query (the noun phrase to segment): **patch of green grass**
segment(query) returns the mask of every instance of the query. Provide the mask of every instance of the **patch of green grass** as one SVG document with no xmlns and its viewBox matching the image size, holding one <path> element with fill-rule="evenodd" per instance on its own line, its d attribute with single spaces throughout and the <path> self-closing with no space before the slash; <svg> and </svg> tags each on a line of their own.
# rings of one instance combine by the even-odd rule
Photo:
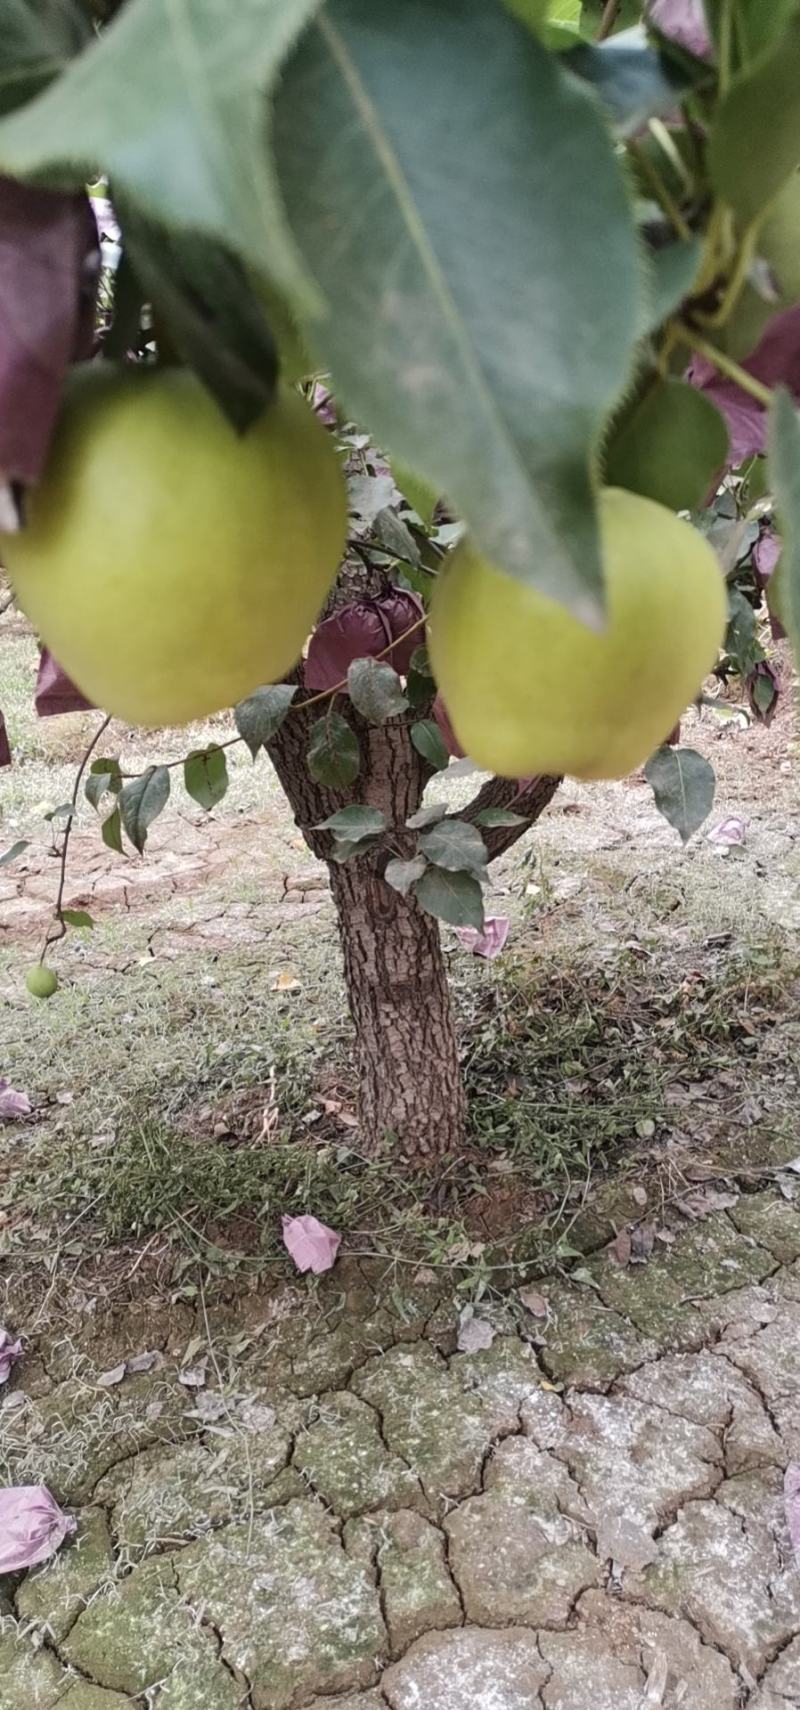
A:
<svg viewBox="0 0 800 1710">
<path fill-rule="evenodd" d="M 736 1106 L 775 1073 L 783 1002 L 792 971 L 778 941 L 705 958 L 702 972 L 675 957 L 652 964 L 623 948 L 613 960 L 562 956 L 557 972 L 537 948 L 535 934 L 519 935 L 517 953 L 491 967 L 453 957 L 454 986 L 470 1101 L 470 1133 L 466 1156 L 420 1176 L 399 1171 L 390 1145 L 367 1162 L 331 1119 L 319 1120 L 318 1086 L 333 1076 L 348 1082 L 349 1036 L 332 921 L 316 918 L 314 925 L 280 933 L 280 954 L 302 968 L 303 991 L 283 996 L 271 990 L 274 965 L 262 948 L 226 953 L 219 973 L 196 955 L 157 965 L 135 954 L 153 924 L 118 923 L 98 930 L 93 948 L 111 956 L 125 944 L 126 972 L 92 970 L 46 1007 L 21 1002 L 13 1017 L 8 1062 L 14 1082 L 42 1095 L 53 1092 L 53 1064 L 73 1098 L 26 1148 L 29 1164 L 14 1179 L 11 1204 L 37 1220 L 43 1242 L 65 1229 L 87 1249 L 168 1232 L 180 1253 L 221 1264 L 259 1265 L 282 1256 L 280 1216 L 309 1211 L 346 1233 L 349 1249 L 411 1263 L 452 1264 L 453 1254 L 509 1267 L 535 1251 L 546 1262 L 569 1250 L 567 1236 L 592 1184 L 657 1162 L 677 1124 L 691 1127 L 691 1112 L 672 1108 L 670 1089 L 706 1087 L 719 1106 L 713 1132 L 705 1114 L 697 1154 L 722 1130 L 736 1131 Z M 787 1113 L 797 1093 L 796 1074 L 785 1082 Z"/>
</svg>

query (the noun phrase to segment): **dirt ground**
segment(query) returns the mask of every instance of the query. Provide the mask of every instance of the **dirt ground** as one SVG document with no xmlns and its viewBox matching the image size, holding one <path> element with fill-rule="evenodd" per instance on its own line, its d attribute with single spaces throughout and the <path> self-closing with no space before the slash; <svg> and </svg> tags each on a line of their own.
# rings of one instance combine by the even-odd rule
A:
<svg viewBox="0 0 800 1710">
<path fill-rule="evenodd" d="M 445 935 L 472 1107 L 469 1154 L 436 1182 L 400 1180 L 390 1155 L 367 1166 L 359 1153 L 333 917 L 322 875 L 304 851 L 264 761 L 235 756 L 229 797 L 209 816 L 176 791 L 143 859 L 107 852 L 86 806 L 74 837 L 65 902 L 91 911 L 95 930 L 72 932 L 55 959 L 63 985 L 51 1004 L 35 1006 L 22 987 L 53 905 L 55 863 L 46 812 L 68 797 L 74 764 L 96 720 L 74 715 L 37 724 L 29 714 L 33 643 L 20 632 L 2 695 L 19 763 L 0 777 L 0 848 L 30 835 L 32 846 L 0 875 L 0 1073 L 31 1098 L 31 1116 L 0 1128 L 0 1321 L 22 1337 L 25 1355 L 0 1393 L 0 1485 L 44 1483 L 77 1520 L 77 1533 L 45 1567 L 0 1580 L 0 1710 L 387 1710 L 796 1710 L 800 1702 L 800 1579 L 783 1506 L 784 1471 L 800 1461 L 799 754 L 789 695 L 769 732 L 709 711 L 687 720 L 683 738 L 713 759 L 719 782 L 711 821 L 684 851 L 640 780 L 598 788 L 564 787 L 538 829 L 494 872 L 490 910 L 512 918 L 507 950 L 493 965 L 480 964 Z M 327 1278 L 298 1279 L 280 1243 L 280 1214 L 312 1211 L 343 1233 L 342 1256 Z M 110 732 L 127 768 L 179 755 L 187 739 Z M 706 833 L 736 815 L 744 841 L 728 851 Z M 430 786 L 464 800 L 473 779 Z M 220 722 L 190 735 L 196 745 L 226 729 Z"/>
</svg>

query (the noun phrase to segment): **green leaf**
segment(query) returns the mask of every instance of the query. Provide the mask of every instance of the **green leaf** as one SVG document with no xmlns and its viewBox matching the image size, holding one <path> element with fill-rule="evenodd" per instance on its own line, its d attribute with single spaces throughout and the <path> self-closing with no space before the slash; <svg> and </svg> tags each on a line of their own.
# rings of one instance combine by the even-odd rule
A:
<svg viewBox="0 0 800 1710">
<path fill-rule="evenodd" d="M 119 808 L 115 808 L 111 815 L 103 822 L 101 830 L 102 840 L 107 847 L 118 854 L 122 854 L 123 850 L 122 839 L 122 823 Z"/>
<path fill-rule="evenodd" d="M 97 810 L 104 794 L 108 792 L 118 794 L 123 784 L 119 760 L 116 758 L 104 757 L 93 762 L 84 786 L 84 792 L 87 800 Z"/>
<path fill-rule="evenodd" d="M 338 864 L 342 864 L 363 854 L 372 848 L 376 847 L 380 840 L 373 835 L 355 840 L 351 840 L 344 838 L 336 838 L 329 857 Z"/>
<path fill-rule="evenodd" d="M 729 594 L 729 618 L 725 640 L 725 646 L 740 673 L 745 676 L 765 656 L 757 638 L 756 629 L 756 613 L 740 587 L 732 587 Z"/>
<path fill-rule="evenodd" d="M 419 567 L 421 561 L 419 547 L 405 521 L 389 508 L 385 507 L 374 518 L 373 531 L 387 551 L 399 560 L 408 562 L 414 567 Z"/>
<path fill-rule="evenodd" d="M 136 849 L 141 853 L 145 846 L 149 827 L 165 807 L 170 793 L 170 781 L 169 772 L 165 766 L 151 766 L 140 776 L 125 785 L 119 796 L 119 808 L 126 833 Z"/>
<path fill-rule="evenodd" d="M 30 840 L 21 839 L 17 841 L 6 850 L 0 857 L 0 868 L 7 866 L 17 859 L 30 845 Z"/>
<path fill-rule="evenodd" d="M 320 0 L 240 0 L 221 9 L 219 0 L 132 0 L 43 93 L 0 123 L 0 171 L 65 187 L 79 186 L 102 170 L 120 195 L 150 219 L 173 230 L 194 230 L 229 246 L 314 311 L 317 304 L 287 227 L 265 134 L 269 128 L 269 97 L 285 56 Z"/>
<path fill-rule="evenodd" d="M 402 895 L 407 895 L 412 886 L 419 880 L 426 871 L 427 863 L 424 856 L 419 854 L 408 860 L 393 859 L 388 862 L 383 876 L 389 884 Z"/>
<path fill-rule="evenodd" d="M 621 487 L 650 498 L 673 511 L 700 507 L 710 486 L 725 464 L 730 438 L 722 415 L 710 398 L 697 388 L 675 377 L 654 377 L 611 440 L 605 455 L 605 481 L 610 486 Z"/>
<path fill-rule="evenodd" d="M 770 608 L 781 621 L 789 637 L 796 662 L 800 666 L 800 416 L 788 392 L 781 387 L 775 395 L 770 414 L 769 429 L 769 471 L 774 490 L 782 540 L 781 558 L 770 584 Z"/>
<path fill-rule="evenodd" d="M 243 432 L 259 416 L 274 395 L 278 371 L 278 352 L 262 306 L 239 259 L 227 248 L 196 233 L 170 232 L 137 216 L 123 205 L 118 205 L 126 253 L 176 353 L 191 367 L 208 388 L 235 428 Z"/>
<path fill-rule="evenodd" d="M 800 162 L 800 14 L 795 14 L 771 52 L 759 59 L 754 68 L 738 75 L 719 104 L 711 130 L 708 159 L 714 188 L 746 224 L 755 219 Z"/>
<path fill-rule="evenodd" d="M 469 871 L 483 875 L 488 859 L 488 851 L 479 831 L 475 825 L 458 818 L 445 818 L 421 835 L 419 841 L 419 849 L 431 864 L 452 871 Z"/>
<path fill-rule="evenodd" d="M 92 917 L 87 911 L 62 908 L 60 912 L 60 918 L 68 924 L 76 928 L 93 928 L 95 923 Z"/>
<path fill-rule="evenodd" d="M 431 526 L 439 497 L 423 478 L 403 464 L 394 459 L 390 459 L 390 466 L 396 485 L 426 528 Z"/>
<path fill-rule="evenodd" d="M 313 829 L 329 830 L 341 839 L 356 844 L 365 838 L 379 836 L 386 828 L 385 816 L 382 811 L 367 805 L 353 804 L 335 812 Z"/>
<path fill-rule="evenodd" d="M 415 708 L 426 705 L 432 700 L 436 692 L 436 686 L 431 669 L 427 647 L 423 645 L 416 648 L 411 657 L 406 683 L 406 691 L 410 705 Z"/>
<path fill-rule="evenodd" d="M 193 752 L 184 761 L 184 784 L 188 794 L 205 810 L 210 810 L 222 800 L 228 788 L 228 773 L 225 753 L 221 747 L 212 744 L 207 749 Z"/>
<path fill-rule="evenodd" d="M 69 819 L 73 813 L 73 803 L 70 801 L 59 804 L 54 808 L 45 812 L 43 816 L 46 823 L 51 823 L 55 820 L 60 819 Z"/>
<path fill-rule="evenodd" d="M 683 844 L 687 842 L 707 817 L 713 804 L 716 780 L 713 768 L 703 756 L 689 748 L 670 747 L 665 745 L 658 749 L 645 766 L 645 774 L 651 786 L 657 809 L 679 833 Z"/>
<path fill-rule="evenodd" d="M 450 756 L 440 730 L 435 721 L 431 719 L 418 721 L 411 726 L 410 733 L 412 744 L 435 771 L 446 769 L 449 763 Z"/>
<path fill-rule="evenodd" d="M 647 319 L 648 329 L 654 330 L 676 311 L 690 292 L 698 272 L 702 254 L 702 246 L 699 240 L 693 239 L 687 242 L 676 240 L 659 248 L 647 247 L 647 257 L 650 280 L 650 290 Z"/>
<path fill-rule="evenodd" d="M 313 338 L 349 408 L 395 456 L 423 469 L 431 485 L 448 494 L 487 557 L 593 622 L 602 608 L 602 570 L 590 460 L 602 422 L 627 381 L 641 315 L 641 263 L 623 174 L 594 96 L 501 7 L 480 0 L 336 0 L 304 36 L 281 78 L 274 119 L 279 173 L 297 241 L 328 303 Z"/>
<path fill-rule="evenodd" d="M 456 926 L 470 926 L 482 930 L 485 923 L 482 891 L 479 883 L 471 874 L 462 871 L 450 872 L 431 865 L 414 885 L 414 894 L 419 904 L 427 913 Z"/>
<path fill-rule="evenodd" d="M 381 724 L 407 710 L 409 703 L 404 693 L 399 675 L 391 666 L 368 657 L 354 660 L 349 667 L 347 674 L 348 693 L 356 709 L 371 723 Z"/>
<path fill-rule="evenodd" d="M 355 733 L 345 719 L 337 713 L 329 712 L 312 727 L 307 755 L 307 763 L 310 774 L 316 781 L 335 790 L 344 790 L 358 777 L 361 762 L 359 744 Z"/>
<path fill-rule="evenodd" d="M 255 760 L 260 749 L 265 746 L 277 732 L 287 715 L 291 704 L 297 692 L 297 685 L 275 684 L 261 688 L 234 708 L 234 718 L 237 730 L 244 740 Z"/>
<path fill-rule="evenodd" d="M 487 829 L 522 826 L 527 823 L 526 819 L 510 810 L 494 807 L 488 807 L 478 812 L 475 817 L 475 823 Z"/>
<path fill-rule="evenodd" d="M 713 67 L 697 68 L 693 75 L 683 66 L 648 44 L 644 32 L 637 27 L 596 45 L 581 42 L 562 53 L 561 64 L 590 85 L 607 108 L 611 118 L 622 136 L 630 136 L 638 132 L 650 117 L 672 113 L 686 91 L 704 82 L 713 83 L 714 73 Z"/>
<path fill-rule="evenodd" d="M 437 822 L 446 816 L 449 811 L 448 804 L 441 802 L 432 802 L 419 808 L 405 823 L 409 829 L 421 829 Z"/>
<path fill-rule="evenodd" d="M 49 0 L 44 6 L 37 0 L 3 0 L 2 17 L 2 64 L 0 68 L 0 115 L 29 101 L 61 73 L 68 62 L 88 42 L 90 31 L 87 20 L 72 0 Z"/>
</svg>

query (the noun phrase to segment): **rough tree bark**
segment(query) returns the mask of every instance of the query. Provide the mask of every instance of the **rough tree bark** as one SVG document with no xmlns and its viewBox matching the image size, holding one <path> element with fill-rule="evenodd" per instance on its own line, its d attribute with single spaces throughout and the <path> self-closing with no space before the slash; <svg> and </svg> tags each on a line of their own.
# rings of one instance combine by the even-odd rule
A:
<svg viewBox="0 0 800 1710">
<path fill-rule="evenodd" d="M 327 863 L 337 915 L 349 1005 L 355 1029 L 361 1148 L 367 1155 L 392 1142 L 411 1166 L 422 1167 L 462 1149 L 466 1103 L 438 923 L 420 909 L 413 897 L 403 897 L 383 880 L 387 851 L 369 851 L 342 864 L 331 861 L 331 834 L 315 829 L 332 811 L 356 801 L 382 810 L 392 851 L 407 858 L 414 852 L 415 834 L 407 832 L 405 821 L 416 811 L 431 770 L 410 742 L 408 718 L 395 718 L 378 727 L 365 722 L 347 700 L 343 709 L 358 736 L 363 763 L 353 787 L 340 793 L 316 783 L 307 771 L 306 758 L 310 729 L 324 708 L 293 711 L 269 744 L 269 753 L 305 841 L 313 854 Z M 558 779 L 538 778 L 519 785 L 507 780 L 490 779 L 461 817 L 472 818 L 483 806 L 513 806 L 525 824 L 484 833 L 492 860 L 510 846 L 538 817 L 558 787 Z"/>
</svg>

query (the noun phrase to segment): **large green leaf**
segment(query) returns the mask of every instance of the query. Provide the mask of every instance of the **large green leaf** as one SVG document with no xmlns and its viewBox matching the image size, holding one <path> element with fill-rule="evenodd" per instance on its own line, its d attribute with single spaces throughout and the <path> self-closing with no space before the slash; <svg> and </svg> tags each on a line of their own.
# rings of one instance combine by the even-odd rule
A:
<svg viewBox="0 0 800 1710">
<path fill-rule="evenodd" d="M 372 658 L 360 658 L 352 662 L 347 672 L 348 693 L 356 709 L 371 723 L 380 724 L 406 710 L 409 704 L 403 692 L 400 678 L 394 668 Z"/>
<path fill-rule="evenodd" d="M 149 827 L 166 805 L 170 792 L 170 776 L 167 768 L 162 765 L 149 767 L 145 772 L 125 785 L 118 798 L 119 810 L 126 833 L 138 851 L 143 853 Z M 107 821 L 103 828 L 104 841 L 105 837 Z"/>
<path fill-rule="evenodd" d="M 286 53 L 320 0 L 130 0 L 115 19 L 43 93 L 0 123 L 0 169 L 13 177 L 34 177 L 64 187 L 80 184 L 99 169 L 142 212 L 168 228 L 196 230 L 216 238 L 313 306 L 314 299 L 284 219 L 267 145 L 268 117 L 267 99 Z"/>
<path fill-rule="evenodd" d="M 800 416 L 788 392 L 781 388 L 777 393 L 771 410 L 769 434 L 769 466 L 777 507 L 783 544 L 780 561 L 773 578 L 775 586 L 770 588 L 770 604 L 780 619 L 790 639 L 796 662 L 800 662 Z"/>
<path fill-rule="evenodd" d="M 89 39 L 88 21 L 72 0 L 3 0 L 0 14 L 0 113 L 5 113 L 28 101 L 51 82 Z"/>
<path fill-rule="evenodd" d="M 211 744 L 204 750 L 191 752 L 184 762 L 184 784 L 188 794 L 208 812 L 223 799 L 228 787 L 228 775 L 225 751 L 217 745 Z"/>
<path fill-rule="evenodd" d="M 591 622 L 602 608 L 602 573 L 590 463 L 602 422 L 627 381 L 640 314 L 641 265 L 622 171 L 596 99 L 495 0 L 331 0 L 290 57 L 276 97 L 275 130 L 278 170 L 296 239 L 326 299 L 327 311 L 313 329 L 315 346 L 332 369 L 335 387 L 381 442 L 456 504 L 483 551 L 504 569 L 548 593 Z"/>
<path fill-rule="evenodd" d="M 297 691 L 297 685 L 277 684 L 261 687 L 234 708 L 234 717 L 237 729 L 249 748 L 254 761 L 260 749 L 270 741 L 285 720 Z"/>
<path fill-rule="evenodd" d="M 656 806 L 659 811 L 678 832 L 683 843 L 687 842 L 707 817 L 713 804 L 715 789 L 715 773 L 709 762 L 695 750 L 664 745 L 651 758 L 645 767 L 645 775 L 652 788 Z"/>
<path fill-rule="evenodd" d="M 482 875 L 488 860 L 488 851 L 479 831 L 476 826 L 458 818 L 444 818 L 419 837 L 419 849 L 430 863 L 450 871 L 468 871 Z"/>
<path fill-rule="evenodd" d="M 360 769 L 361 759 L 358 739 L 352 728 L 342 716 L 329 709 L 326 715 L 314 724 L 311 730 L 307 758 L 308 769 L 314 780 L 336 790 L 344 790 L 356 779 Z"/>
<path fill-rule="evenodd" d="M 474 876 L 464 871 L 446 871 L 436 866 L 429 866 L 413 886 L 414 894 L 420 906 L 428 913 L 453 925 L 467 925 L 482 930 L 484 925 L 484 912 L 483 897 L 480 884 Z"/>
<path fill-rule="evenodd" d="M 740 73 L 719 105 L 712 129 L 709 147 L 709 161 L 714 187 L 746 223 L 756 218 L 800 161 L 800 14 L 795 15 L 771 52 L 759 59 L 754 69 Z"/>
</svg>

